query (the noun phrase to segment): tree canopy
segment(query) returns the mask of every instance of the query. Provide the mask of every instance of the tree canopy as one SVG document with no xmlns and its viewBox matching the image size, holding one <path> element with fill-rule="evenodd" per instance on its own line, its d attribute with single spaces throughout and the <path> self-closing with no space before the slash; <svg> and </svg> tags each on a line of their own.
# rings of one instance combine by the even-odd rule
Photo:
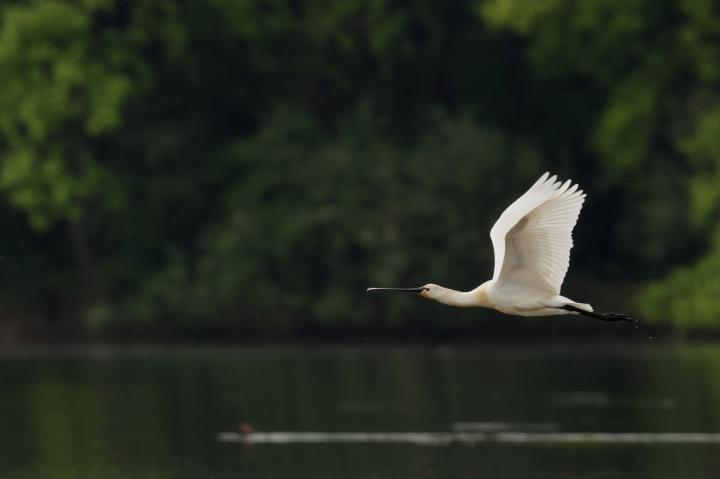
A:
<svg viewBox="0 0 720 479">
<path fill-rule="evenodd" d="M 505 206 L 546 169 L 575 178 L 590 195 L 578 226 L 569 282 L 600 284 L 605 291 L 631 291 L 630 299 L 647 320 L 680 330 L 720 328 L 716 275 L 720 261 L 720 73 L 720 8 L 711 0 L 670 1 L 484 0 L 442 3 L 427 1 L 148 0 L 139 3 L 120 0 L 17 0 L 0 6 L 0 213 L 4 230 L 0 238 L 0 296 L 10 330 L 32 335 L 36 325 L 78 333 L 156 334 L 163 331 L 251 334 L 293 334 L 349 328 L 402 329 L 406 324 L 435 325 L 446 313 L 405 301 L 368 300 L 361 293 L 368 284 L 421 284 L 433 281 L 470 289 L 493 271 L 489 227 Z"/>
</svg>

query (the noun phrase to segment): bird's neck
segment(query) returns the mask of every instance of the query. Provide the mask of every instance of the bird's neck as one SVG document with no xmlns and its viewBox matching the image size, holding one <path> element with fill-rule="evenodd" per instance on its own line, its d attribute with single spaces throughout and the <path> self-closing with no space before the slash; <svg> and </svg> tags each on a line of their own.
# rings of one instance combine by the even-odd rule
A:
<svg viewBox="0 0 720 479">
<path fill-rule="evenodd" d="M 447 288 L 443 288 L 437 296 L 432 298 L 439 302 L 447 305 L 459 307 L 491 307 L 487 292 L 487 282 L 470 291 L 464 292 Z"/>
</svg>

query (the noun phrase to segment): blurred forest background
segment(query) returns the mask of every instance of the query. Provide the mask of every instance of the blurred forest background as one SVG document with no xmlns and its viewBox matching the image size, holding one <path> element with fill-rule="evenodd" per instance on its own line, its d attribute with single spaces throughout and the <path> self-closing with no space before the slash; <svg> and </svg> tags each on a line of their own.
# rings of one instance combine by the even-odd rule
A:
<svg viewBox="0 0 720 479">
<path fill-rule="evenodd" d="M 492 253 L 488 230 L 504 208 L 546 170 L 577 180 L 589 195 L 578 225 L 566 293 L 601 309 L 626 310 L 670 332 L 720 331 L 720 4 L 711 0 L 481 0 L 458 2 L 367 0 L 24 0 L 2 2 L 0 15 L 0 341 L 46 338 L 276 337 L 461 334 L 519 325 L 521 320 L 486 321 L 492 314 L 452 309 L 410 298 L 367 296 L 366 286 L 417 286 L 431 281 L 466 290 L 492 276 Z"/>
</svg>

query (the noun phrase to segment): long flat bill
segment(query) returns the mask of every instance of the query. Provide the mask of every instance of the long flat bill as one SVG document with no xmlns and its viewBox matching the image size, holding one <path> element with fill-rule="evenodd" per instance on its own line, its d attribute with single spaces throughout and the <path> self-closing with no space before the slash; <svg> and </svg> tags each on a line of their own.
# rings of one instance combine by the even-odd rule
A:
<svg viewBox="0 0 720 479">
<path fill-rule="evenodd" d="M 368 292 L 375 291 L 394 291 L 412 293 L 420 293 L 424 290 L 423 289 L 422 287 L 414 288 L 393 288 L 375 287 L 366 288 Z"/>
</svg>

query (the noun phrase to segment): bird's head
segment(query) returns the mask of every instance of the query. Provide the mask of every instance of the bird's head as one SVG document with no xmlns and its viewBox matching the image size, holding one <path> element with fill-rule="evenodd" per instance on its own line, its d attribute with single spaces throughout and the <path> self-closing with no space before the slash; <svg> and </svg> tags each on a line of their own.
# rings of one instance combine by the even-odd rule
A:
<svg viewBox="0 0 720 479">
<path fill-rule="evenodd" d="M 436 284 L 429 283 L 421 287 L 420 297 L 421 296 L 425 298 L 436 300 L 441 296 L 446 289 Z"/>
</svg>

